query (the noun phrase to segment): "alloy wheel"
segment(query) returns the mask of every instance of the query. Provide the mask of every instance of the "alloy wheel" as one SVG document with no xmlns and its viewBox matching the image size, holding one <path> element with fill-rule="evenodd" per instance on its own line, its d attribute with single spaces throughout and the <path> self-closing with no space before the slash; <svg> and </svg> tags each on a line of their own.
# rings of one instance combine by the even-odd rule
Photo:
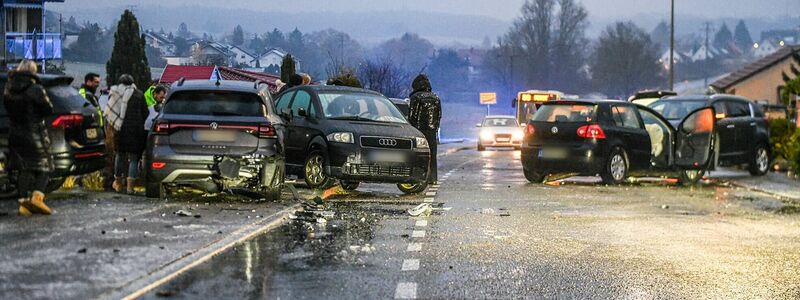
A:
<svg viewBox="0 0 800 300">
<path fill-rule="evenodd" d="M 305 169 L 305 174 L 306 178 L 311 184 L 316 185 L 320 185 L 326 180 L 325 176 L 323 172 L 323 159 L 321 155 L 315 154 L 310 158 L 306 164 Z"/>
<path fill-rule="evenodd" d="M 615 181 L 622 181 L 624 178 L 626 170 L 626 164 L 624 158 L 621 154 L 615 154 L 611 160 L 610 166 L 611 174 Z"/>
<path fill-rule="evenodd" d="M 757 149 L 756 158 L 756 163 L 758 171 L 762 173 L 766 172 L 768 168 L 769 161 L 769 157 L 767 151 L 767 150 L 762 147 L 761 147 Z"/>
</svg>

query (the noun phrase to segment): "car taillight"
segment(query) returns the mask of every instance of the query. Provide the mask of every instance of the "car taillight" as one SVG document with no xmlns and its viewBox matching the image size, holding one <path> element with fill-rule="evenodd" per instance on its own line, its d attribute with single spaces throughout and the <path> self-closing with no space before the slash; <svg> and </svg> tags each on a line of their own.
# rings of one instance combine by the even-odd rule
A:
<svg viewBox="0 0 800 300">
<path fill-rule="evenodd" d="M 51 124 L 52 127 L 57 128 L 67 128 L 82 125 L 84 120 L 83 116 L 79 114 L 69 114 L 67 115 L 61 115 L 56 118 Z"/>
<path fill-rule="evenodd" d="M 260 124 L 258 128 L 259 137 L 262 138 L 271 138 L 276 136 L 276 132 L 274 128 L 271 124 Z"/>
<path fill-rule="evenodd" d="M 151 165 L 152 169 L 161 169 L 165 167 L 166 166 L 166 162 L 152 162 Z"/>
<path fill-rule="evenodd" d="M 165 121 L 158 121 L 154 126 L 153 134 L 168 134 L 170 129 L 170 125 L 169 122 Z"/>
<path fill-rule="evenodd" d="M 594 124 L 595 125 L 586 125 L 582 126 L 577 129 L 577 136 L 588 139 L 605 139 L 606 137 L 602 128 L 598 125 Z"/>
<path fill-rule="evenodd" d="M 525 135 L 534 135 L 535 131 L 535 129 L 533 125 L 531 124 L 529 124 L 526 126 Z"/>
</svg>

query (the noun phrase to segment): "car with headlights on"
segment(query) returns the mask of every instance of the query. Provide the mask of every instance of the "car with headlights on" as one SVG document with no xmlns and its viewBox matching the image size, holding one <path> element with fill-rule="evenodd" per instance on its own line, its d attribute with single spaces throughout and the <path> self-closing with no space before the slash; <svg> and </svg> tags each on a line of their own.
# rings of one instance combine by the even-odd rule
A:
<svg viewBox="0 0 800 300">
<path fill-rule="evenodd" d="M 387 98 L 379 93 L 364 89 L 336 86 L 300 86 L 285 91 L 276 97 L 276 107 L 285 119 L 289 120 L 286 141 L 286 156 L 287 174 L 302 177 L 310 188 L 325 188 L 331 186 L 338 180 L 345 189 L 354 190 L 363 182 L 396 184 L 403 193 L 416 193 L 425 191 L 431 153 L 427 141 L 422 133 L 410 125 L 399 109 Z"/>
<path fill-rule="evenodd" d="M 520 150 L 524 134 L 524 130 L 520 126 L 515 117 L 511 116 L 486 116 L 481 123 L 475 125 L 480 129 L 478 143 L 477 147 L 479 151 L 484 151 L 488 147 L 501 147 L 512 148 Z"/>
<path fill-rule="evenodd" d="M 617 100 L 580 100 L 548 102 L 542 105 L 527 125 L 521 155 L 524 175 L 531 182 L 542 182 L 548 174 L 593 176 L 598 175 L 608 184 L 619 184 L 631 176 L 677 176 L 680 182 L 687 185 L 696 183 L 709 166 L 716 123 L 714 107 L 702 105 L 691 111 L 674 126 L 669 121 L 653 110 L 644 106 Z"/>
</svg>

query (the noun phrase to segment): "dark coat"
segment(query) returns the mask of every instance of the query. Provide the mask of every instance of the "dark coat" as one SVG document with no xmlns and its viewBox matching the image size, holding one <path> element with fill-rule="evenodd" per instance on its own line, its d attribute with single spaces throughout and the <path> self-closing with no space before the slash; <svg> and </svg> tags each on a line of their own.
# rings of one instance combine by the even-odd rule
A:
<svg viewBox="0 0 800 300">
<path fill-rule="evenodd" d="M 143 152 L 146 146 L 147 134 L 144 128 L 145 122 L 149 114 L 143 92 L 136 89 L 128 102 L 128 106 L 126 110 L 121 129 L 117 136 L 117 152 L 132 153 L 139 155 Z"/>
<path fill-rule="evenodd" d="M 439 129 L 441 117 L 441 102 L 439 96 L 432 91 L 431 85 L 428 79 L 425 75 L 419 75 L 412 83 L 413 92 L 410 96 L 409 121 L 411 125 L 421 131 L 436 131 Z"/>
<path fill-rule="evenodd" d="M 50 172 L 53 168 L 50 148 L 51 144 L 45 121 L 47 117 L 53 113 L 53 107 L 37 75 L 25 72 L 11 71 L 4 90 L 4 104 L 10 118 L 9 139 L 8 137 L 10 160 L 12 168 L 44 172 Z"/>
</svg>

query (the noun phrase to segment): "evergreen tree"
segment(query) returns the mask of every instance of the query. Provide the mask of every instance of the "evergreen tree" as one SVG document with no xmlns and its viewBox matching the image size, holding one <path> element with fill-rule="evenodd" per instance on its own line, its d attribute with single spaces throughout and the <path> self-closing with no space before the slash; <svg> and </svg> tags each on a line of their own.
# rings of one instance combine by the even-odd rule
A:
<svg viewBox="0 0 800 300">
<path fill-rule="evenodd" d="M 124 74 L 129 74 L 133 76 L 136 84 L 140 89 L 146 88 L 151 79 L 151 75 L 145 51 L 145 41 L 143 36 L 139 31 L 140 26 L 134 14 L 129 10 L 126 9 L 117 25 L 117 30 L 114 36 L 114 45 L 110 60 L 106 63 L 107 81 L 109 85 L 117 84 L 118 77 Z"/>
<path fill-rule="evenodd" d="M 718 48 L 723 48 L 728 46 L 731 41 L 733 41 L 733 36 L 731 32 L 725 23 L 724 22 L 720 29 L 715 35 L 713 43 L 714 46 Z"/>
<path fill-rule="evenodd" d="M 263 41 L 259 36 L 258 34 L 254 34 L 253 38 L 250 41 L 248 47 L 250 50 L 254 51 L 256 55 L 260 54 L 265 50 L 265 46 Z"/>
<path fill-rule="evenodd" d="M 275 28 L 274 27 L 273 31 L 266 34 L 266 47 L 275 48 L 285 48 L 286 42 L 286 40 L 283 34 L 279 29 Z"/>
<path fill-rule="evenodd" d="M 745 52 L 749 52 L 753 47 L 753 41 L 749 31 L 743 20 L 740 20 L 735 28 L 734 35 L 734 40 L 737 47 L 741 50 Z"/>
<path fill-rule="evenodd" d="M 179 37 L 185 38 L 186 39 L 191 38 L 192 34 L 189 30 L 187 24 L 182 22 L 179 26 L 178 28 L 177 35 Z"/>
<path fill-rule="evenodd" d="M 281 80 L 285 83 L 289 83 L 292 75 L 296 74 L 295 63 L 295 62 L 291 54 L 287 54 L 283 59 L 280 72 L 281 72 Z"/>
<path fill-rule="evenodd" d="M 659 49 L 668 49 L 670 45 L 669 46 L 670 36 L 670 29 L 668 23 L 665 21 L 661 21 L 653 30 L 650 34 L 651 40 L 658 45 Z"/>
<path fill-rule="evenodd" d="M 244 44 L 244 33 L 242 27 L 239 25 L 237 25 L 234 30 L 233 32 L 232 41 L 233 45 L 240 46 Z"/>
<path fill-rule="evenodd" d="M 288 35 L 287 42 L 287 50 L 293 53 L 300 53 L 305 49 L 305 44 L 302 32 L 301 32 L 296 28 Z"/>
</svg>

